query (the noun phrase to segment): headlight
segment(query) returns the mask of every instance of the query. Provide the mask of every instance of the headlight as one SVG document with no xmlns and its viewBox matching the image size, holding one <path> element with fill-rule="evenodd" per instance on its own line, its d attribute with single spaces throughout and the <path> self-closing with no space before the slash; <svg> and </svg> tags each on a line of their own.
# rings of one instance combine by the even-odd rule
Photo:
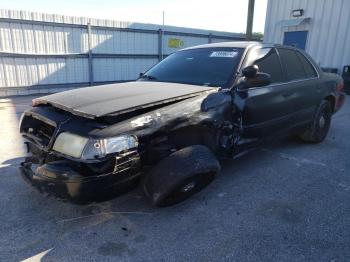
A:
<svg viewBox="0 0 350 262">
<path fill-rule="evenodd" d="M 130 149 L 137 148 L 138 144 L 137 138 L 133 136 L 125 135 L 114 137 L 102 139 L 90 139 L 66 132 L 62 132 L 57 138 L 53 146 L 53 150 L 76 158 L 81 158 L 87 160 L 103 157 L 111 153 L 116 153 L 125 151 Z"/>
<path fill-rule="evenodd" d="M 86 138 L 73 134 L 66 132 L 64 132 L 60 134 L 59 135 L 54 143 L 53 150 L 76 158 L 80 158 L 84 148 L 88 142 L 88 138 Z"/>
<path fill-rule="evenodd" d="M 82 154 L 82 159 L 94 159 L 99 157 L 103 157 L 109 154 L 122 152 L 130 149 L 137 148 L 138 144 L 136 137 L 128 135 L 122 135 L 120 136 L 95 140 L 91 139 L 86 146 Z"/>
</svg>

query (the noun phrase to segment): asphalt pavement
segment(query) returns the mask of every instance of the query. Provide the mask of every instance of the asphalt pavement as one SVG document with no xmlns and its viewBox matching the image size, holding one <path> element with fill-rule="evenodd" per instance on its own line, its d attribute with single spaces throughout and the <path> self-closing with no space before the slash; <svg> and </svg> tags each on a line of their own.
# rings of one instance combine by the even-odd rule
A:
<svg viewBox="0 0 350 262">
<path fill-rule="evenodd" d="M 81 206 L 63 202 L 41 195 L 24 183 L 18 173 L 18 166 L 25 154 L 18 131 L 19 116 L 30 104 L 32 97 L 15 97 L 0 100 L 0 261 L 18 261 L 31 258 L 47 261 L 266 261 L 350 261 L 350 103 L 349 98 L 342 110 L 334 116 L 330 133 L 322 144 L 305 144 L 289 138 L 256 150 L 238 159 L 224 162 L 221 175 L 207 188 L 181 204 L 168 208 L 155 208 L 147 201 L 140 187 L 111 201 Z"/>
</svg>

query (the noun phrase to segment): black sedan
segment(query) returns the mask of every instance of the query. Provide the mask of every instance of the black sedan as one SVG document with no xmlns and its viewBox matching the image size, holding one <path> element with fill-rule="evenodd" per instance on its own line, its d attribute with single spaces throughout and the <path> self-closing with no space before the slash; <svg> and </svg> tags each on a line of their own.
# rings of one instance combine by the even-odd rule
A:
<svg viewBox="0 0 350 262">
<path fill-rule="evenodd" d="M 145 192 L 156 206 L 166 206 L 180 202 L 206 186 L 216 177 L 220 169 L 219 159 L 236 157 L 250 149 L 282 136 L 296 135 L 304 142 L 319 143 L 325 139 L 331 124 L 332 115 L 342 107 L 345 98 L 342 79 L 338 75 L 322 72 L 315 62 L 303 51 L 290 47 L 252 42 L 232 42 L 203 45 L 185 49 L 172 54 L 140 76 L 138 80 L 133 82 L 83 88 L 38 98 L 33 101 L 33 107 L 23 114 L 19 132 L 25 137 L 29 155 L 20 167 L 22 176 L 36 188 L 60 198 L 80 203 L 106 199 L 126 191 L 141 181 Z"/>
</svg>

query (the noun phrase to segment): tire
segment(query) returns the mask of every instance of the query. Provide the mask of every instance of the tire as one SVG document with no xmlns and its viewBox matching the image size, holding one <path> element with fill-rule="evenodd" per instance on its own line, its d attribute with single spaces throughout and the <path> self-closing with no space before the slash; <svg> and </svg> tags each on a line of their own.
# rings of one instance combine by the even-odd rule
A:
<svg viewBox="0 0 350 262">
<path fill-rule="evenodd" d="M 151 200 L 154 205 L 159 206 L 170 206 L 183 201 L 202 189 L 208 185 L 217 175 L 220 170 L 220 165 L 218 161 L 212 153 L 207 147 L 200 145 L 195 145 L 184 148 L 173 153 L 160 162 L 149 172 L 144 181 L 144 190 L 146 194 Z"/>
<path fill-rule="evenodd" d="M 318 108 L 314 116 L 312 123 L 304 133 L 299 136 L 300 137 L 302 141 L 310 143 L 319 143 L 323 141 L 326 137 L 328 133 L 331 124 L 332 112 L 331 104 L 327 101 L 325 100 L 324 99 Z"/>
</svg>

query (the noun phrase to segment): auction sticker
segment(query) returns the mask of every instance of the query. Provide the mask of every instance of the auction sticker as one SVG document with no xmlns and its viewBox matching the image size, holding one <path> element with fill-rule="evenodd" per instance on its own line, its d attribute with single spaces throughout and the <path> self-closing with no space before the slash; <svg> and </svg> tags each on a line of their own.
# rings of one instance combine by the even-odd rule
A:
<svg viewBox="0 0 350 262">
<path fill-rule="evenodd" d="M 231 58 L 235 58 L 233 57 L 237 56 L 238 52 L 236 51 L 215 51 L 210 54 L 210 57 L 218 57 Z"/>
</svg>

